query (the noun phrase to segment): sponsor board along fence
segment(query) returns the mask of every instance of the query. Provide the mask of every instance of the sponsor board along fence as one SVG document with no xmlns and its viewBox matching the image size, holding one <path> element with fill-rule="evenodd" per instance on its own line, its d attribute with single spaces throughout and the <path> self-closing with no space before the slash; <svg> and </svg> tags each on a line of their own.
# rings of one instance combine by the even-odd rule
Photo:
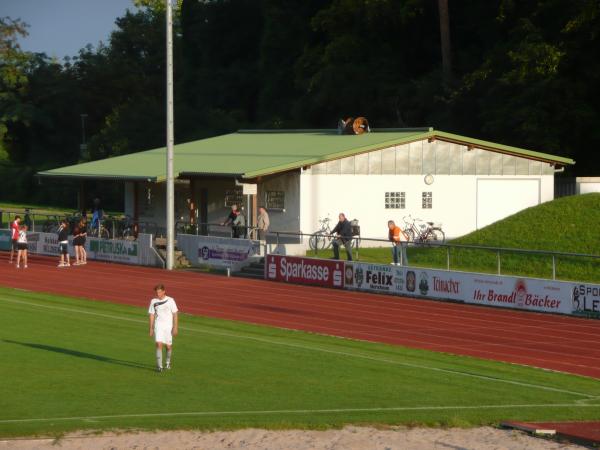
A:
<svg viewBox="0 0 600 450">
<path fill-rule="evenodd" d="M 123 240 L 115 239 L 109 240 L 91 237 L 87 237 L 85 247 L 88 259 L 137 265 L 156 266 L 162 266 L 162 263 L 152 248 L 152 235 L 139 233 L 137 240 Z M 59 256 L 59 245 L 56 233 L 34 232 L 27 232 L 28 252 L 35 254 L 54 256 Z M 0 250 L 10 250 L 10 232 L 6 230 L 0 230 Z M 69 240 L 69 253 L 74 258 L 74 249 L 71 236 Z"/>
<path fill-rule="evenodd" d="M 600 314 L 600 285 L 509 276 L 395 266 L 391 265 L 326 260 L 311 258 L 275 255 L 269 254 L 265 267 L 265 278 L 274 281 L 314 285 L 411 297 L 417 297 L 456 301 L 464 303 L 484 305 L 533 311 L 567 314 Z"/>
<path fill-rule="evenodd" d="M 228 238 L 224 237 L 178 234 L 177 237 L 177 246 L 182 251 L 193 266 L 209 266 L 215 268 L 230 268 L 235 271 L 249 264 L 255 256 L 260 255 L 260 242 L 255 240 Z"/>
</svg>

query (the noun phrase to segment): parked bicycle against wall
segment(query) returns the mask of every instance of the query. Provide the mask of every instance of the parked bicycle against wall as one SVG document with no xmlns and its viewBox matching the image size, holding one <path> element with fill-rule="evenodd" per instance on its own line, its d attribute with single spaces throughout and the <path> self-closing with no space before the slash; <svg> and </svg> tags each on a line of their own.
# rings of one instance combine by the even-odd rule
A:
<svg viewBox="0 0 600 450">
<path fill-rule="evenodd" d="M 331 219 L 328 217 L 319 220 L 320 228 L 312 234 L 309 240 L 309 246 L 311 250 L 321 250 L 328 249 L 332 244 L 335 238 L 332 234 L 332 229 L 330 225 Z M 360 238 L 360 228 L 356 219 L 351 221 L 351 223 L 353 236 L 351 242 L 353 248 L 357 246 Z"/>
<path fill-rule="evenodd" d="M 310 249 L 315 250 L 323 250 L 329 248 L 332 244 L 332 230 L 330 224 L 330 218 L 326 217 L 318 221 L 320 225 L 319 229 L 313 233 L 309 239 L 309 245 Z"/>
<path fill-rule="evenodd" d="M 404 231 L 408 238 L 408 242 L 423 243 L 445 243 L 445 234 L 442 229 L 440 224 L 424 221 L 418 218 L 414 218 L 410 215 L 403 218 L 404 224 Z"/>
</svg>

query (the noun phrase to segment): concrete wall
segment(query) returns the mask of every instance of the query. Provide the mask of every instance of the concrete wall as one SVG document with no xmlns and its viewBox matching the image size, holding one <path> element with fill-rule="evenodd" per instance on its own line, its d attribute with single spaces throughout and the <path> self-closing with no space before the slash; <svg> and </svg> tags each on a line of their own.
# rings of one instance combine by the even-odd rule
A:
<svg viewBox="0 0 600 450">
<path fill-rule="evenodd" d="M 576 194 L 584 194 L 589 193 L 600 192 L 600 177 L 576 177 Z"/>
<path fill-rule="evenodd" d="M 262 205 L 266 205 L 266 196 L 268 191 L 283 191 L 285 196 L 285 202 L 284 209 L 277 209 L 267 208 L 270 218 L 271 230 L 295 232 L 300 231 L 300 219 L 301 215 L 300 204 L 300 170 L 296 170 L 263 178 L 258 185 L 258 206 Z"/>
</svg>

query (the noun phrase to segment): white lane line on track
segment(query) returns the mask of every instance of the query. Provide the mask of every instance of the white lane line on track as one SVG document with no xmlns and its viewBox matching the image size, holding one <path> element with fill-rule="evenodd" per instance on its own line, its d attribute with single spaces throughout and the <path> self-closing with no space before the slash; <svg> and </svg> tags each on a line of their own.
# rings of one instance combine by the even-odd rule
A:
<svg viewBox="0 0 600 450">
<path fill-rule="evenodd" d="M 286 342 L 274 341 L 269 339 L 259 338 L 252 336 L 235 334 L 210 330 L 186 327 L 180 327 L 181 330 L 189 331 L 212 335 L 251 341 L 259 342 L 271 345 L 275 345 L 304 350 L 331 354 L 353 358 L 373 361 L 387 364 L 432 371 L 488 381 L 495 383 L 502 383 L 554 392 L 579 396 L 592 399 L 597 397 L 589 394 L 531 383 L 504 379 L 495 377 L 458 371 L 450 369 L 403 362 L 356 353 L 352 353 Z M 106 314 L 69 308 L 59 307 L 52 305 L 45 305 L 9 299 L 0 296 L 1 300 L 11 303 L 62 311 L 82 314 L 138 323 L 147 324 L 145 320 L 129 318 Z"/>
<path fill-rule="evenodd" d="M 518 404 L 496 405 L 475 405 L 425 406 L 403 407 L 359 408 L 315 409 L 258 410 L 238 411 L 210 411 L 188 412 L 154 413 L 123 414 L 111 415 L 65 417 L 16 419 L 6 419 L 0 420 L 0 424 L 35 422 L 64 421 L 86 421 L 108 419 L 137 418 L 168 417 L 203 416 L 257 415 L 290 414 L 313 414 L 365 412 L 372 412 L 376 413 L 383 412 L 424 411 L 465 410 L 504 409 L 531 408 L 562 408 L 566 407 L 577 408 L 583 408 L 600 407 L 600 405 L 585 405 L 573 403 L 563 403 L 559 404 Z"/>
</svg>

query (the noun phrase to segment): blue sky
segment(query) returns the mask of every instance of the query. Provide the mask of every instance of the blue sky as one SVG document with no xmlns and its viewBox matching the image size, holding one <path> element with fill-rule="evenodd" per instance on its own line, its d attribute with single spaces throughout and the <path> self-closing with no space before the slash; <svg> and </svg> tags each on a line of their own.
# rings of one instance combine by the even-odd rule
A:
<svg viewBox="0 0 600 450">
<path fill-rule="evenodd" d="M 8 16 L 12 18 L 20 18 L 29 25 L 29 36 L 20 40 L 21 48 L 26 51 L 41 52 L 61 59 L 65 56 L 73 56 L 78 54 L 79 49 L 85 47 L 88 43 L 96 47 L 99 41 L 107 42 L 111 31 L 115 28 L 115 19 L 123 14 L 128 9 L 134 9 L 132 0 L 0 0 L 0 16 Z"/>
</svg>

